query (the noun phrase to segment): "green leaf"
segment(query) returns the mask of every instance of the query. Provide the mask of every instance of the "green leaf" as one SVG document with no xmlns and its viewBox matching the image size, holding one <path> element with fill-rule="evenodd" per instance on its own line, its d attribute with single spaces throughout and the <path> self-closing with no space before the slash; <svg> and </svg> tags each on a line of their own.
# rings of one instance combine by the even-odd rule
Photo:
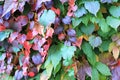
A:
<svg viewBox="0 0 120 80">
<path fill-rule="evenodd" d="M 74 28 L 80 24 L 81 23 L 81 19 L 79 18 L 73 18 L 72 21 L 73 28 Z"/>
<path fill-rule="evenodd" d="M 12 31 L 13 30 L 6 30 L 1 32 L 0 33 L 0 41 L 2 41 L 7 38 L 9 37 L 9 36 Z"/>
<path fill-rule="evenodd" d="M 63 59 L 67 60 L 71 60 L 74 54 L 74 52 L 76 49 L 76 47 L 72 46 L 66 46 L 62 44 L 58 44 L 60 45 L 52 45 L 49 51 L 48 52 L 48 58 L 45 64 L 46 65 L 47 65 L 51 62 L 52 62 L 52 66 L 53 64 L 55 70 L 56 67 L 59 63 L 62 57 L 63 57 Z"/>
<path fill-rule="evenodd" d="M 114 2 L 118 2 L 118 0 L 111 0 Z"/>
<path fill-rule="evenodd" d="M 94 30 L 95 29 L 94 24 L 91 23 L 86 26 L 84 25 L 80 27 L 81 31 L 87 35 L 93 34 L 92 33 Z"/>
<path fill-rule="evenodd" d="M 55 69 L 56 67 L 59 63 L 62 57 L 60 53 L 60 51 L 61 45 L 54 45 L 52 46 L 51 46 L 49 51 L 48 52 L 48 58 L 50 58 L 50 62 L 51 61 L 53 66 L 54 66 Z"/>
<path fill-rule="evenodd" d="M 56 73 L 60 70 L 61 66 L 61 61 L 56 67 L 54 70 L 54 73 L 52 74 L 56 75 Z"/>
<path fill-rule="evenodd" d="M 76 9 L 78 10 L 74 13 L 76 17 L 81 17 L 88 12 L 86 10 L 84 7 L 80 7 L 82 8 Z"/>
<path fill-rule="evenodd" d="M 120 6 L 116 7 L 118 6 L 111 6 L 109 10 L 110 14 L 115 17 L 119 18 L 120 16 Z"/>
<path fill-rule="evenodd" d="M 88 14 L 84 16 L 80 19 L 82 19 L 82 23 L 86 25 L 87 26 L 91 16 L 92 15 Z"/>
<path fill-rule="evenodd" d="M 101 52 L 108 51 L 109 47 L 109 44 L 112 42 L 109 40 L 105 41 L 103 41 L 99 48 Z"/>
<path fill-rule="evenodd" d="M 93 48 L 100 46 L 102 42 L 101 37 L 97 36 L 98 37 L 92 36 L 89 37 L 89 42 Z"/>
<path fill-rule="evenodd" d="M 49 10 L 44 10 L 44 11 L 39 20 L 40 24 L 41 24 L 45 27 L 49 26 L 52 22 L 53 24 L 55 20 L 55 16 L 56 16 L 54 12 L 55 11 Z"/>
<path fill-rule="evenodd" d="M 117 29 L 120 24 L 120 19 L 115 18 L 110 16 L 108 16 L 106 20 L 107 20 L 107 24 L 109 25 L 116 30 L 117 30 Z"/>
<path fill-rule="evenodd" d="M 53 69 L 53 67 L 52 63 L 49 63 L 46 67 L 47 76 L 50 77 L 52 73 Z"/>
<path fill-rule="evenodd" d="M 67 46 L 63 45 L 60 50 L 61 56 L 62 54 L 63 59 L 68 59 L 68 60 L 72 59 L 72 58 L 74 55 L 74 51 L 76 51 L 76 47 L 74 46 Z"/>
<path fill-rule="evenodd" d="M 99 25 L 102 31 L 105 32 L 109 32 L 110 30 L 110 28 L 106 22 L 104 18 L 102 19 L 100 19 Z"/>
<path fill-rule="evenodd" d="M 96 15 L 100 8 L 100 5 L 98 1 L 86 1 L 84 5 L 85 7 L 88 11 L 96 16 Z"/>
<path fill-rule="evenodd" d="M 96 65 L 97 70 L 102 74 L 106 76 L 110 76 L 111 74 L 109 68 L 104 64 L 100 62 L 97 62 Z"/>
<path fill-rule="evenodd" d="M 74 76 L 74 69 L 72 68 L 68 70 L 68 75 L 70 76 Z"/>
<path fill-rule="evenodd" d="M 68 65 L 72 64 L 73 61 L 71 60 L 73 59 L 69 60 L 65 59 L 63 62 L 64 67 L 65 66 L 70 66 Z"/>
<path fill-rule="evenodd" d="M 95 53 L 94 53 L 90 44 L 86 42 L 83 42 L 82 47 L 83 52 L 84 52 L 87 57 L 88 61 L 94 66 L 96 62 L 96 60 Z"/>
<path fill-rule="evenodd" d="M 92 68 L 92 76 L 91 80 L 99 80 L 99 74 L 96 68 Z"/>
</svg>

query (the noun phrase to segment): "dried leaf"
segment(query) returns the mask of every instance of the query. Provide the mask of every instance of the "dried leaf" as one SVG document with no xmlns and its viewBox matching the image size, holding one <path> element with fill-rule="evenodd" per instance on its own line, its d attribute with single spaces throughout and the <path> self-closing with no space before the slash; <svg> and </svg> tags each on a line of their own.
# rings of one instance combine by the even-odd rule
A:
<svg viewBox="0 0 120 80">
<path fill-rule="evenodd" d="M 118 47 L 114 47 L 112 51 L 113 55 L 113 57 L 117 60 L 119 56 L 119 54 L 120 52 Z"/>
</svg>

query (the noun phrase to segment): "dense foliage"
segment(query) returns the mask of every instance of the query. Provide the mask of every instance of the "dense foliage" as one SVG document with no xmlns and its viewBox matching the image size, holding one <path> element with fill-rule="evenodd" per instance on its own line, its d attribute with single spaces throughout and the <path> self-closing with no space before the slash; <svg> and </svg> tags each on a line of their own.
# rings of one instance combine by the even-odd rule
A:
<svg viewBox="0 0 120 80">
<path fill-rule="evenodd" d="M 4 0 L 0 2 L 0 59 L 0 79 L 7 80 L 112 80 L 119 80 L 120 76 L 120 61 L 119 57 L 120 49 L 120 32 L 119 34 L 120 28 L 120 0 Z"/>
</svg>

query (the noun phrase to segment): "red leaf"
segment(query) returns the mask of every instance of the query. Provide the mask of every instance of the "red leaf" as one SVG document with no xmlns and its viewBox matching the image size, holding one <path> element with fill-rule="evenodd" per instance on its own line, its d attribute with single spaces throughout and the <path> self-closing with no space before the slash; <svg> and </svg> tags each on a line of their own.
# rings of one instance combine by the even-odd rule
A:
<svg viewBox="0 0 120 80">
<path fill-rule="evenodd" d="M 68 2 L 71 7 L 73 7 L 75 4 L 75 0 L 69 0 L 69 2 Z"/>
<path fill-rule="evenodd" d="M 25 57 L 28 57 L 30 53 L 30 50 L 25 49 L 24 52 Z"/>
<path fill-rule="evenodd" d="M 62 33 L 58 35 L 58 39 L 62 41 L 64 38 L 65 40 L 65 34 Z"/>
<path fill-rule="evenodd" d="M 38 33 L 34 28 L 33 30 L 29 30 L 27 34 L 27 40 L 30 40 L 34 38 Z"/>
<path fill-rule="evenodd" d="M 23 45 L 25 49 L 30 50 L 30 49 L 32 45 L 32 44 L 29 43 L 29 41 L 25 41 Z"/>
<path fill-rule="evenodd" d="M 27 40 L 29 40 L 33 39 L 33 35 L 31 30 L 29 30 L 27 34 Z"/>
<path fill-rule="evenodd" d="M 51 39 L 54 32 L 53 28 L 49 27 L 48 26 L 46 34 L 46 38 L 51 37 Z"/>
<path fill-rule="evenodd" d="M 2 24 L 0 24 L 0 31 L 4 31 L 6 29 L 4 25 Z"/>
<path fill-rule="evenodd" d="M 60 9 L 58 7 L 57 9 L 53 7 L 50 9 L 53 10 L 59 17 L 60 13 Z"/>
<path fill-rule="evenodd" d="M 28 75 L 30 77 L 34 77 L 35 75 L 35 73 L 33 72 L 29 72 Z"/>
</svg>

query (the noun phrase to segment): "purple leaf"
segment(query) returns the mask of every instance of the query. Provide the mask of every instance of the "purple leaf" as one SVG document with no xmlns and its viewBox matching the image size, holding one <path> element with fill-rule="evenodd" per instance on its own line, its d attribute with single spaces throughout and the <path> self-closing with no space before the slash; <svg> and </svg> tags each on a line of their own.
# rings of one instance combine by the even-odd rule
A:
<svg viewBox="0 0 120 80">
<path fill-rule="evenodd" d="M 115 67 L 111 72 L 112 72 L 112 80 L 119 80 L 120 78 L 120 66 Z"/>
<path fill-rule="evenodd" d="M 42 58 L 40 54 L 39 53 L 37 54 L 32 56 L 32 60 L 35 65 L 38 65 L 42 63 Z"/>
<path fill-rule="evenodd" d="M 75 30 L 70 28 L 70 29 L 67 30 L 67 32 L 68 36 L 73 37 L 71 36 L 76 36 L 76 31 Z"/>
<path fill-rule="evenodd" d="M 46 1 L 45 4 L 48 10 L 49 9 L 52 7 L 53 3 L 53 1 Z"/>
<path fill-rule="evenodd" d="M 34 15 L 34 13 L 33 12 L 29 12 L 27 16 L 28 16 L 29 20 L 33 19 Z"/>
<path fill-rule="evenodd" d="M 69 41 L 75 43 L 77 40 L 75 36 L 71 37 L 69 37 Z"/>
<path fill-rule="evenodd" d="M 21 80 L 23 77 L 23 71 L 17 70 L 16 69 L 15 76 L 15 80 Z"/>
<path fill-rule="evenodd" d="M 11 14 L 11 12 L 7 12 L 9 13 L 6 13 L 3 17 L 4 20 L 8 20 L 10 18 Z"/>
<path fill-rule="evenodd" d="M 27 38 L 25 34 L 19 34 L 19 37 L 18 35 L 17 39 L 20 44 L 23 44 L 26 40 Z"/>
<path fill-rule="evenodd" d="M 71 42 L 70 41 L 66 41 L 63 43 L 67 46 L 71 46 Z"/>
<path fill-rule="evenodd" d="M 0 61 L 0 74 L 5 72 L 5 67 L 6 69 L 4 62 L 5 61 Z"/>
<path fill-rule="evenodd" d="M 67 16 L 64 16 L 66 17 L 62 19 L 62 22 L 65 24 L 70 24 L 71 20 L 71 17 Z"/>
<path fill-rule="evenodd" d="M 6 73 L 10 75 L 11 72 L 13 68 L 13 64 L 9 64 L 11 65 L 7 65 Z"/>
<path fill-rule="evenodd" d="M 21 26 L 23 26 L 27 25 L 28 21 L 28 17 L 26 16 L 18 16 L 16 19 L 17 23 Z"/>
<path fill-rule="evenodd" d="M 3 8 L 3 12 L 2 16 L 6 15 L 7 13 L 11 11 L 11 10 L 16 11 L 17 9 L 18 2 L 13 0 L 5 0 Z"/>
<path fill-rule="evenodd" d="M 55 34 L 60 34 L 64 29 L 64 27 L 62 26 L 58 26 L 55 30 Z"/>
</svg>

